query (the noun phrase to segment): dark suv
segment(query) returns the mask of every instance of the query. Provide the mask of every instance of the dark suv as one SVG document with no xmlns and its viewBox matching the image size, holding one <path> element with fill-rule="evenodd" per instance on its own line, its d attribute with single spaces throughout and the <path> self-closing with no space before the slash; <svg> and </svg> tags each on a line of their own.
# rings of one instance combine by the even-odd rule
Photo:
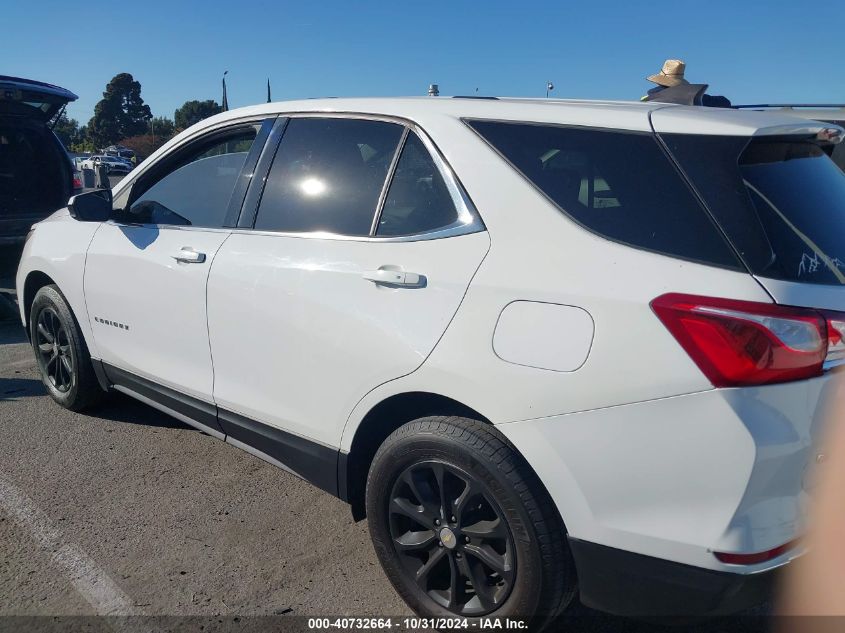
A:
<svg viewBox="0 0 845 633">
<path fill-rule="evenodd" d="M 48 124 L 68 102 L 76 100 L 77 96 L 66 89 L 32 80 L 0 75 L 0 245 L 21 242 L 33 224 L 65 205 L 73 191 L 73 167 L 66 150 Z"/>
</svg>

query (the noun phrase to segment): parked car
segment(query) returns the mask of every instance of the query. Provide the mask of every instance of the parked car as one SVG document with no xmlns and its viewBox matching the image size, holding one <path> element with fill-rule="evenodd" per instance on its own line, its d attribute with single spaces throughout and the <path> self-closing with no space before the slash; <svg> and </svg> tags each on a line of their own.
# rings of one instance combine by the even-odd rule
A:
<svg viewBox="0 0 845 633">
<path fill-rule="evenodd" d="M 419 615 L 435 616 L 525 616 L 540 627 L 578 596 L 591 607 L 625 615 L 724 614 L 764 600 L 774 573 L 802 552 L 803 509 L 817 454 L 824 399 L 845 356 L 845 178 L 823 151 L 843 129 L 775 114 L 644 103 L 450 98 L 321 100 L 268 104 L 221 113 L 182 132 L 109 192 L 86 193 L 37 226 L 26 244 L 17 277 L 20 308 L 47 390 L 57 404 L 76 411 L 92 406 L 107 389 L 121 391 L 274 464 L 349 502 L 356 518 L 368 517 L 374 548 L 395 589 Z"/>
<path fill-rule="evenodd" d="M 52 119 L 66 103 L 76 100 L 77 96 L 63 88 L 32 80 L 0 75 L 0 244 L 21 243 L 32 225 L 66 204 L 73 190 L 73 169 L 64 147 L 48 125 Z"/>
<path fill-rule="evenodd" d="M 105 158 L 111 166 L 117 165 L 121 165 L 127 169 L 131 171 L 134 166 L 131 160 L 117 156 L 105 156 Z"/>
<path fill-rule="evenodd" d="M 91 156 L 82 163 L 84 168 L 92 169 L 96 169 L 101 162 L 106 165 L 109 174 L 125 174 L 132 170 L 132 164 L 125 160 L 117 157 L 98 154 Z"/>
<path fill-rule="evenodd" d="M 102 151 L 105 155 L 118 157 L 124 159 L 133 164 L 133 160 L 136 155 L 134 150 L 121 146 L 111 146 Z"/>
<path fill-rule="evenodd" d="M 84 179 L 81 170 L 74 169 L 72 176 L 72 187 L 73 193 L 79 193 L 84 187 L 83 183 Z"/>
<path fill-rule="evenodd" d="M 95 157 L 99 155 L 93 155 L 89 156 L 80 158 L 80 167 L 83 169 L 94 169 L 96 165 Z"/>
</svg>

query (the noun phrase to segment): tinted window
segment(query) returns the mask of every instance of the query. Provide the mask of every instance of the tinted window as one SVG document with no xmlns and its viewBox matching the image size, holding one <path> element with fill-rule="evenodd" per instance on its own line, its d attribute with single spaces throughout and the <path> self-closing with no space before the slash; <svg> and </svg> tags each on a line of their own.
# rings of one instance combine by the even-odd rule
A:
<svg viewBox="0 0 845 633">
<path fill-rule="evenodd" d="M 232 191 L 257 133 L 257 126 L 203 144 L 180 159 L 177 166 L 138 197 L 131 205 L 128 220 L 134 222 L 157 224 L 187 225 L 205 227 L 221 227 L 224 223 Z"/>
<path fill-rule="evenodd" d="M 756 140 L 750 143 L 740 158 L 739 168 L 753 205 L 764 228 L 773 252 L 773 260 L 769 266 L 754 272 L 796 281 L 827 284 L 845 284 L 845 175 L 817 145 L 807 142 L 795 142 Z"/>
<path fill-rule="evenodd" d="M 590 230 L 614 240 L 661 253 L 732 268 L 739 268 L 736 257 L 705 210 L 700 205 L 652 135 L 540 125 L 477 121 L 470 124 L 512 164 L 569 216 Z"/>
<path fill-rule="evenodd" d="M 737 166 L 739 156 L 749 142 L 749 137 L 681 134 L 662 134 L 662 138 L 707 205 L 713 216 L 727 235 L 749 270 L 758 271 L 773 263 L 773 253 L 760 220 L 748 200 L 748 195 Z"/>
<path fill-rule="evenodd" d="M 289 232 L 325 232 L 355 236 L 369 235 L 389 166 L 395 154 L 403 129 L 400 125 L 377 121 L 331 118 L 293 118 L 289 122 L 269 174 L 255 224 L 255 229 Z"/>
<path fill-rule="evenodd" d="M 416 134 L 409 133 L 396 167 L 378 224 L 377 235 L 384 236 L 410 235 L 427 232 L 447 226 L 457 221 L 458 214 L 445 182 L 425 146 Z"/>
<path fill-rule="evenodd" d="M 826 284 L 843 284 L 840 273 L 845 256 L 845 176 L 819 146 L 807 142 L 779 139 L 671 134 L 662 137 L 703 198 L 751 272 L 761 276 L 792 281 Z"/>
<path fill-rule="evenodd" d="M 832 148 L 831 157 L 834 162 L 841 170 L 845 171 L 845 143 L 840 143 Z"/>
</svg>

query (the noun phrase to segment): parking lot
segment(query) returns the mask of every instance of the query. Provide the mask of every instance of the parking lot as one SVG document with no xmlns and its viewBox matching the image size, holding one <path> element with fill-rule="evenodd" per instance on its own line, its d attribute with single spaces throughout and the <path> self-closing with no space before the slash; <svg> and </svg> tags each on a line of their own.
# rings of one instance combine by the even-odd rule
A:
<svg viewBox="0 0 845 633">
<path fill-rule="evenodd" d="M 19 322 L 0 321 L 0 545 L 0 630 L 19 630 L 20 622 L 3 616 L 70 616 L 93 615 L 196 616 L 216 622 L 223 617 L 308 615 L 401 615 L 410 613 L 383 575 L 368 539 L 366 523 L 354 523 L 345 504 L 261 460 L 192 429 L 160 412 L 116 394 L 98 411 L 84 415 L 67 411 L 50 402 L 40 381 L 32 353 Z M 655 625 L 600 615 L 578 606 L 553 629 L 601 631 L 653 631 Z M 704 631 L 766 630 L 765 619 L 754 617 L 697 624 L 696 629 Z M 5 249 L 0 256 L 0 287 L 10 299 L 19 250 Z"/>
<path fill-rule="evenodd" d="M 345 504 L 250 455 L 196 431 L 151 408 L 117 396 L 93 415 L 76 415 L 53 404 L 44 393 L 25 334 L 18 322 L 6 320 L 0 324 L 0 523 L 0 615 L 165 614 L 169 615 L 266 614 L 402 614 L 408 612 L 382 574 L 370 545 L 365 523 L 354 524 Z M 16 254 L 7 252 L 3 256 L 0 288 L 12 288 Z"/>
</svg>

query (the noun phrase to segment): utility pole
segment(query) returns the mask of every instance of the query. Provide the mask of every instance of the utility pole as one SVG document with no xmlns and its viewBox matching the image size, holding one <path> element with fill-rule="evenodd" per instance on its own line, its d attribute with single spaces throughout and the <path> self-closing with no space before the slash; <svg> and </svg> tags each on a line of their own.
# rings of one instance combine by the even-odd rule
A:
<svg viewBox="0 0 845 633">
<path fill-rule="evenodd" d="M 228 105 L 226 83 L 226 76 L 229 70 L 225 70 L 223 74 L 222 83 L 223 90 L 222 103 L 222 109 L 224 112 L 229 110 Z"/>
</svg>

